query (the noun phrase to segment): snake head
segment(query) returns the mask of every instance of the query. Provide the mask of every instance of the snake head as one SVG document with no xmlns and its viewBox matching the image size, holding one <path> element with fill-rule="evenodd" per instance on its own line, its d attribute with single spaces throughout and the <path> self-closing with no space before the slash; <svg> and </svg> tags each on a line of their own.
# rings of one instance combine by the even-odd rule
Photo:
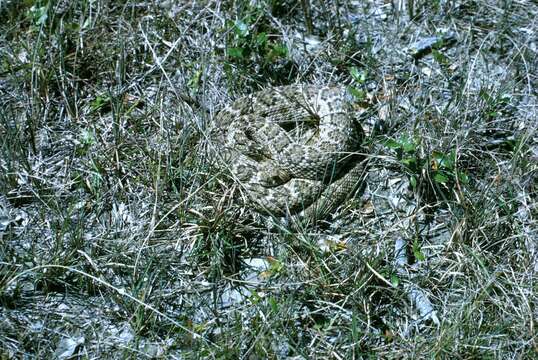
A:
<svg viewBox="0 0 538 360">
<path fill-rule="evenodd" d="M 286 183 L 291 179 L 291 175 L 286 171 L 282 169 L 271 169 L 263 170 L 258 172 L 258 181 L 262 186 L 267 187 L 274 187 L 279 186 Z"/>
</svg>

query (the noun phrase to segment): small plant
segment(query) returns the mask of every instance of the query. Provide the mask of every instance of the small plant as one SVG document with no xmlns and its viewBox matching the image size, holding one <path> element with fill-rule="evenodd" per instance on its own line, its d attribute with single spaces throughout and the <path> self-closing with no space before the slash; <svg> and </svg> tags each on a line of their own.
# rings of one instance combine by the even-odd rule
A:
<svg viewBox="0 0 538 360">
<path fill-rule="evenodd" d="M 267 82 L 267 79 L 274 84 L 287 84 L 287 79 L 291 79 L 295 69 L 292 62 L 288 56 L 289 51 L 286 45 L 282 40 L 277 30 L 273 28 L 267 13 L 258 7 L 249 6 L 241 17 L 234 21 L 230 20 L 226 21 L 224 30 L 227 34 L 226 39 L 224 70 L 233 88 L 237 87 L 237 70 L 246 75 L 239 78 L 252 78 L 253 82 Z"/>
<path fill-rule="evenodd" d="M 268 257 L 267 259 L 269 263 L 269 267 L 267 270 L 263 271 L 261 275 L 266 278 L 275 277 L 277 277 L 281 275 L 285 275 L 286 271 L 285 264 L 280 261 L 277 259 L 272 257 Z"/>
<path fill-rule="evenodd" d="M 418 238 L 415 238 L 413 241 L 412 248 L 413 254 L 416 260 L 420 261 L 424 261 L 426 258 L 421 248 L 421 243 Z"/>
<path fill-rule="evenodd" d="M 90 103 L 90 108 L 92 112 L 98 112 L 102 113 L 107 111 L 110 110 L 111 104 L 111 100 L 110 96 L 106 95 L 97 95 Z"/>
<path fill-rule="evenodd" d="M 27 16 L 32 19 L 33 24 L 37 27 L 39 27 L 45 24 L 48 18 L 48 7 L 46 6 L 40 6 L 34 5 L 27 11 Z"/>
<path fill-rule="evenodd" d="M 458 182 L 462 184 L 466 184 L 470 181 L 468 176 L 465 172 L 457 170 L 456 163 L 456 152 L 454 148 L 450 152 L 446 153 L 437 151 L 433 151 L 430 157 L 430 169 L 431 169 L 434 181 L 439 184 L 452 185 Z"/>
<path fill-rule="evenodd" d="M 420 171 L 423 161 L 417 153 L 418 142 L 406 135 L 402 135 L 399 139 L 389 139 L 384 143 L 387 147 L 395 151 L 397 158 L 402 165 L 404 165 L 409 172 L 411 186 L 416 189 L 417 181 L 417 176 L 420 176 Z"/>
<path fill-rule="evenodd" d="M 407 169 L 410 183 L 413 189 L 417 189 L 418 184 L 420 179 L 426 176 L 433 180 L 433 184 L 437 193 L 447 193 L 457 185 L 468 184 L 469 178 L 467 174 L 457 168 L 457 154 L 455 149 L 444 151 L 435 150 L 425 156 L 421 156 L 419 149 L 419 142 L 417 138 L 403 135 L 400 138 L 387 140 L 385 145 L 396 152 L 397 159 Z"/>
<path fill-rule="evenodd" d="M 263 31 L 263 27 L 250 22 L 252 18 L 250 16 L 243 20 L 237 20 L 234 22 L 228 22 L 228 25 L 231 30 L 230 34 L 233 34 L 230 43 L 226 50 L 228 59 L 234 62 L 241 62 L 258 61 L 265 65 L 273 63 L 280 59 L 285 59 L 288 53 L 286 45 L 278 41 L 276 37 L 268 35 L 267 31 Z"/>
<path fill-rule="evenodd" d="M 496 94 L 491 92 L 486 89 L 481 89 L 479 93 L 479 97 L 485 102 L 482 112 L 483 116 L 489 121 L 493 121 L 502 116 L 503 115 L 510 115 L 513 110 L 510 106 L 511 99 L 510 95 L 504 93 Z"/>
<path fill-rule="evenodd" d="M 367 71 L 361 71 L 355 67 L 350 67 L 349 72 L 353 80 L 353 84 L 348 87 L 348 91 L 355 97 L 357 101 L 364 101 L 366 96 L 366 92 L 360 88 L 366 83 L 367 77 Z"/>
</svg>

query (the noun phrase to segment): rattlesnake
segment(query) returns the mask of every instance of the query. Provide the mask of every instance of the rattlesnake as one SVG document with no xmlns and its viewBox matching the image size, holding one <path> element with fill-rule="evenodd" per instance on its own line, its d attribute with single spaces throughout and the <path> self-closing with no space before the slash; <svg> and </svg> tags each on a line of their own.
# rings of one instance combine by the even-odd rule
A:
<svg viewBox="0 0 538 360">
<path fill-rule="evenodd" d="M 364 167 L 357 155 L 364 135 L 357 116 L 364 112 L 365 108 L 354 108 L 354 103 L 344 87 L 318 87 L 311 85 L 294 85 L 263 90 L 240 98 L 216 114 L 210 135 L 218 161 L 245 190 L 256 210 L 279 216 L 298 213 L 303 210 L 321 216 L 333 209 L 352 193 L 364 176 Z"/>
</svg>

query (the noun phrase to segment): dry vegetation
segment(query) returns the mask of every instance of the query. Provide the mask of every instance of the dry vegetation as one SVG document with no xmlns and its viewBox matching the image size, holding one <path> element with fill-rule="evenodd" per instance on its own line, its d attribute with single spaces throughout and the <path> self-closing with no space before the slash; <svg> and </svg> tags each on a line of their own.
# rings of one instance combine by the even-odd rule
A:
<svg viewBox="0 0 538 360">
<path fill-rule="evenodd" d="M 103 0 L 0 1 L 0 358 L 217 358 L 221 359 L 482 358 L 533 358 L 538 350 L 538 254 L 537 211 L 538 141 L 538 3 L 529 0 L 341 1 L 103 1 Z M 268 87 L 296 83 L 350 86 L 357 97 L 372 93 L 377 101 L 368 121 L 381 126 L 364 143 L 371 170 L 362 190 L 327 219 L 305 223 L 259 215 L 241 201 L 241 187 L 230 182 L 227 174 L 216 171 L 205 150 L 211 143 L 206 130 L 219 109 L 238 96 Z M 441 323 L 421 318 L 407 294 L 412 287 L 420 287 L 430 300 Z M 395 265 L 395 240 L 405 239 L 411 264 L 402 272 Z M 432 38 L 434 46 L 418 49 Z"/>
</svg>

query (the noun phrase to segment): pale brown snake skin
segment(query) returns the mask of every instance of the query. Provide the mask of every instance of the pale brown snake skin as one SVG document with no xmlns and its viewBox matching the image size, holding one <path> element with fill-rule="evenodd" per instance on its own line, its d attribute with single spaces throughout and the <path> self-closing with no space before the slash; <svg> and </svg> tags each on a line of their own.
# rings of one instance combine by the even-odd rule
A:
<svg viewBox="0 0 538 360">
<path fill-rule="evenodd" d="M 240 98 L 220 111 L 215 118 L 210 133 L 220 166 L 231 174 L 235 181 L 242 186 L 249 198 L 253 207 L 259 211 L 279 216 L 298 213 L 304 210 L 312 215 L 321 216 L 337 207 L 357 188 L 366 173 L 364 163 L 358 155 L 364 134 L 358 118 L 366 110 L 357 106 L 344 87 L 322 87 L 311 85 L 294 85 L 263 90 Z"/>
</svg>

